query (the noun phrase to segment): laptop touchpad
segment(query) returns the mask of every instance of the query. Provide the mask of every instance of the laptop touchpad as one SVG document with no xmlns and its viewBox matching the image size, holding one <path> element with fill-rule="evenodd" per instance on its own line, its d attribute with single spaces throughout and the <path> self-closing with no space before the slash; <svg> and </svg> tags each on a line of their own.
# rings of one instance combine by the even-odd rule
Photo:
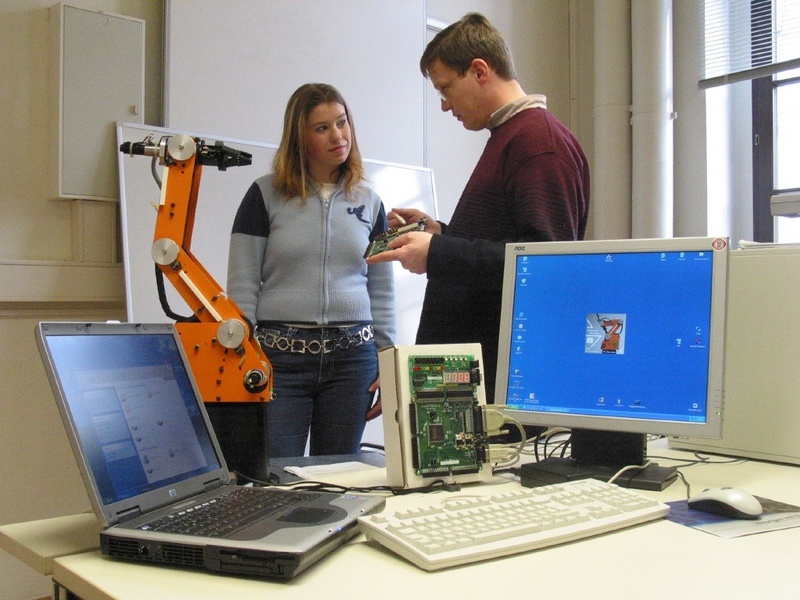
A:
<svg viewBox="0 0 800 600">
<path fill-rule="evenodd" d="M 314 524 L 323 522 L 336 512 L 336 510 L 310 507 L 298 507 L 287 514 L 282 516 L 277 520 L 281 522 L 285 522 L 301 524 Z"/>
</svg>

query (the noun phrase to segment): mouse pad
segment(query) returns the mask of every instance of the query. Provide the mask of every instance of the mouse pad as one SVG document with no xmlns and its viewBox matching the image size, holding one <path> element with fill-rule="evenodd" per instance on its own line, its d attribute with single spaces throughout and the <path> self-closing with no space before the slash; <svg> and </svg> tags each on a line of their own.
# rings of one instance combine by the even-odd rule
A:
<svg viewBox="0 0 800 600">
<path fill-rule="evenodd" d="M 755 496 L 761 504 L 764 512 L 758 519 L 752 520 L 735 519 L 703 512 L 689 508 L 686 500 L 669 502 L 670 512 L 666 519 L 676 523 L 697 529 L 725 538 L 732 538 L 795 527 L 800 526 L 800 507 L 761 497 Z"/>
</svg>

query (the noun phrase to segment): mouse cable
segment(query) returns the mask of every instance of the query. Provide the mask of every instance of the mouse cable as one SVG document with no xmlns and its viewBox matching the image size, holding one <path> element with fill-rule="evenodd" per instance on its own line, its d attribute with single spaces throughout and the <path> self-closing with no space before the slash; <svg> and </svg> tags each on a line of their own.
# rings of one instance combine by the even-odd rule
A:
<svg viewBox="0 0 800 600">
<path fill-rule="evenodd" d="M 608 483 L 612 483 L 624 473 L 631 470 L 642 470 L 655 463 L 649 460 L 643 465 L 631 465 L 621 469 L 608 480 Z M 687 500 L 690 498 L 691 489 L 689 483 L 682 472 L 676 468 L 675 471 L 676 475 L 681 479 L 686 488 Z"/>
<path fill-rule="evenodd" d="M 686 488 L 686 493 L 687 501 L 691 496 L 691 487 L 688 481 L 684 475 L 680 470 L 676 469 L 676 472 L 678 476 L 679 476 L 683 483 Z"/>
<path fill-rule="evenodd" d="M 613 475 L 608 481 L 608 483 L 613 483 L 617 479 L 623 474 L 629 471 L 635 470 L 642 471 L 654 463 L 648 460 L 645 464 L 641 465 L 629 465 L 622 468 Z"/>
</svg>

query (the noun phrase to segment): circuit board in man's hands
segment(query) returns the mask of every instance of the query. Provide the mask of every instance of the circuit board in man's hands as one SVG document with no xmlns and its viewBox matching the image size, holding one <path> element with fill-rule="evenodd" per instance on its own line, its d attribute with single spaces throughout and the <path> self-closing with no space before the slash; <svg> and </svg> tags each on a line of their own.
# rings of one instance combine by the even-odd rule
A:
<svg viewBox="0 0 800 600">
<path fill-rule="evenodd" d="M 365 259 L 369 257 L 383 252 L 388 250 L 388 244 L 393 240 L 403 234 L 415 231 L 423 231 L 426 227 L 428 222 L 426 218 L 422 218 L 417 222 L 398 227 L 392 228 L 377 236 L 368 246 L 364 256 Z"/>
</svg>

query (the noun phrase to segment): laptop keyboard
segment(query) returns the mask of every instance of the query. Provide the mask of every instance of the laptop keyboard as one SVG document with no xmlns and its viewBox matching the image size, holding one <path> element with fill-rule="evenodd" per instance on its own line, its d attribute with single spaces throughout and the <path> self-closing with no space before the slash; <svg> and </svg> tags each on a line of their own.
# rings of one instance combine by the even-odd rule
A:
<svg viewBox="0 0 800 600">
<path fill-rule="evenodd" d="M 143 530 L 192 535 L 197 536 L 225 538 L 247 527 L 269 515 L 284 510 L 288 507 L 312 501 L 320 495 L 307 492 L 300 493 L 296 492 L 247 487 L 232 487 L 227 494 L 156 520 L 138 528 Z"/>
</svg>

